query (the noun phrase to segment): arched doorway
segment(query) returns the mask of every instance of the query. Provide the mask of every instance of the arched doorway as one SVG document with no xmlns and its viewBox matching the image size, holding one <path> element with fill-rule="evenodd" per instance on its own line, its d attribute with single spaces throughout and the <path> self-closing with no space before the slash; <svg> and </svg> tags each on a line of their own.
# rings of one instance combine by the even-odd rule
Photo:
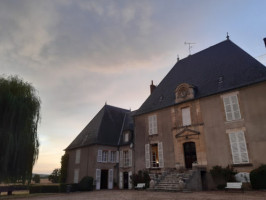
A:
<svg viewBox="0 0 266 200">
<path fill-rule="evenodd" d="M 196 151 L 196 147 L 194 142 L 187 142 L 183 144 L 184 154 L 185 163 L 185 167 L 188 169 L 191 169 L 192 167 L 192 163 L 197 161 Z"/>
</svg>

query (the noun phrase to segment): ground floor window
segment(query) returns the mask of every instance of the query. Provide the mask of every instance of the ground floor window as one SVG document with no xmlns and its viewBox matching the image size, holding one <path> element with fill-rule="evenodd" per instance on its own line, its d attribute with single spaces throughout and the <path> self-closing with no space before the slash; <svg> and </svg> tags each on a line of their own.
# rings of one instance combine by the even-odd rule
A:
<svg viewBox="0 0 266 200">
<path fill-rule="evenodd" d="M 239 132 L 229 133 L 229 137 L 230 141 L 231 151 L 234 165 L 235 164 L 242 164 L 249 163 L 249 159 L 247 149 L 246 143 L 245 136 L 243 131 L 237 131 Z"/>
<path fill-rule="evenodd" d="M 158 142 L 160 143 L 148 144 L 146 144 L 145 147 L 145 158 L 146 168 L 163 168 L 164 166 L 163 146 L 162 142 Z"/>
</svg>

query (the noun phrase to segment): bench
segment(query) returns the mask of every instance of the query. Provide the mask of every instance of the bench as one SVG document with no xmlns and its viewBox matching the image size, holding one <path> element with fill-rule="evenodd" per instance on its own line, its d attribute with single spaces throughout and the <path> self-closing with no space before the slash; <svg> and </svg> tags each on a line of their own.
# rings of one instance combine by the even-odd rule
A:
<svg viewBox="0 0 266 200">
<path fill-rule="evenodd" d="M 243 193 L 244 191 L 242 187 L 242 182 L 227 182 L 227 184 L 225 188 L 225 190 L 234 189 L 238 189 L 242 190 Z"/>
<path fill-rule="evenodd" d="M 136 187 L 134 188 L 137 189 L 144 189 L 145 187 L 145 183 L 138 183 Z"/>
<path fill-rule="evenodd" d="M 14 187 L 12 186 L 0 186 L 0 195 L 2 191 L 3 192 L 7 192 L 7 195 L 12 195 L 13 190 L 14 192 Z"/>
</svg>

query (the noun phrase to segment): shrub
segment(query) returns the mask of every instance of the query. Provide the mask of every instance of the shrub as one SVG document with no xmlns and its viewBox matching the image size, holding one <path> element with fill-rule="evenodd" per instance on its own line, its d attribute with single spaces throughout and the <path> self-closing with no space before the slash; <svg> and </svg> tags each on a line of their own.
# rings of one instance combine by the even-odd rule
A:
<svg viewBox="0 0 266 200">
<path fill-rule="evenodd" d="M 79 183 L 78 185 L 78 189 L 81 191 L 92 191 L 93 189 L 93 178 L 88 176 L 87 176 L 83 178 L 82 179 Z"/>
<path fill-rule="evenodd" d="M 234 182 L 235 180 L 235 174 L 238 172 L 234 171 L 233 167 L 228 166 L 224 168 L 220 166 L 214 166 L 210 171 L 211 174 L 215 183 L 216 183 L 218 189 L 223 189 L 225 185 L 226 182 Z"/>
<path fill-rule="evenodd" d="M 63 193 L 67 192 L 67 184 L 63 183 L 62 182 L 59 186 L 59 192 Z"/>
<path fill-rule="evenodd" d="M 35 174 L 32 179 L 35 183 L 40 183 L 40 175 L 36 174 Z"/>
<path fill-rule="evenodd" d="M 251 184 L 253 189 L 266 189 L 266 165 L 261 165 L 261 166 L 255 169 L 250 172 L 250 178 Z"/>
<path fill-rule="evenodd" d="M 144 170 L 144 171 L 139 170 L 141 171 L 138 171 L 138 174 L 135 174 L 135 173 L 130 177 L 134 186 L 137 186 L 138 183 L 145 183 L 145 187 L 147 188 L 149 187 L 150 179 L 151 181 L 148 171 Z"/>
<path fill-rule="evenodd" d="M 31 185 L 29 188 L 29 190 L 30 194 L 37 193 L 58 193 L 59 191 L 59 185 Z"/>
</svg>

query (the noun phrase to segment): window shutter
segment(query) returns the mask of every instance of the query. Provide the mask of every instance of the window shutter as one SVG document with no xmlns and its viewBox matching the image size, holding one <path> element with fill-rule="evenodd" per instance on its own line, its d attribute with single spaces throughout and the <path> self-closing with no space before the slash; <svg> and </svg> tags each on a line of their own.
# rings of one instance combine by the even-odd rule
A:
<svg viewBox="0 0 266 200">
<path fill-rule="evenodd" d="M 243 132 L 238 132 L 237 135 L 239 147 L 240 156 L 241 160 L 241 163 L 248 163 L 249 161 L 247 149 L 246 144 L 245 137 Z"/>
<path fill-rule="evenodd" d="M 128 189 L 132 189 L 132 182 L 131 177 L 132 175 L 132 171 L 129 171 L 128 174 Z"/>
<path fill-rule="evenodd" d="M 123 161 L 124 163 L 123 158 L 123 151 L 120 151 L 120 158 L 119 163 L 120 165 L 118 166 L 123 167 Z"/>
<path fill-rule="evenodd" d="M 241 130 L 240 132 L 232 133 L 229 134 L 230 143 L 231 145 L 231 149 L 233 161 L 234 164 L 248 163 L 249 162 L 248 155 L 245 138 L 244 134 Z"/>
<path fill-rule="evenodd" d="M 119 189 L 123 189 L 123 173 L 121 172 L 119 172 Z"/>
<path fill-rule="evenodd" d="M 145 158 L 146 168 L 150 168 L 150 144 L 145 144 Z"/>
<path fill-rule="evenodd" d="M 182 116 L 183 126 L 186 126 L 191 125 L 191 118 L 190 109 L 188 106 L 187 108 L 183 108 L 182 111 Z"/>
<path fill-rule="evenodd" d="M 102 162 L 102 150 L 98 150 L 97 162 Z"/>
<path fill-rule="evenodd" d="M 152 122 L 152 116 L 150 116 L 148 117 L 149 129 L 149 135 L 152 135 L 153 134 L 153 130 L 151 129 L 153 129 Z"/>
<path fill-rule="evenodd" d="M 80 162 L 80 158 L 81 150 L 79 149 L 77 149 L 76 152 L 75 164 L 79 164 Z"/>
<path fill-rule="evenodd" d="M 96 169 L 96 190 L 100 190 L 101 176 L 101 169 Z"/>
<path fill-rule="evenodd" d="M 113 169 L 109 169 L 108 172 L 108 189 L 113 189 Z"/>
<path fill-rule="evenodd" d="M 116 163 L 119 163 L 119 151 L 116 151 Z"/>
<path fill-rule="evenodd" d="M 157 134 L 157 115 L 154 115 L 153 118 L 153 134 Z"/>
<path fill-rule="evenodd" d="M 131 149 L 128 151 L 129 155 L 129 167 L 132 167 L 132 150 Z"/>
<path fill-rule="evenodd" d="M 235 120 L 241 119 L 241 116 L 239 106 L 238 100 L 236 95 L 232 95 L 234 96 L 231 96 L 231 101 L 232 105 L 233 115 Z"/>
<path fill-rule="evenodd" d="M 163 146 L 162 142 L 159 142 L 158 145 L 158 150 L 159 162 L 159 166 L 160 168 L 164 168 L 164 163 L 163 150 Z"/>
<path fill-rule="evenodd" d="M 110 164 L 111 160 L 111 151 L 108 151 L 108 161 Z"/>
<path fill-rule="evenodd" d="M 78 183 L 79 179 L 79 169 L 75 169 L 74 172 L 74 178 L 73 182 L 76 183 Z"/>
<path fill-rule="evenodd" d="M 241 117 L 239 105 L 237 95 L 230 95 L 232 96 L 228 96 L 223 98 L 225 111 L 226 116 L 226 120 L 229 121 L 241 119 Z"/>
</svg>

